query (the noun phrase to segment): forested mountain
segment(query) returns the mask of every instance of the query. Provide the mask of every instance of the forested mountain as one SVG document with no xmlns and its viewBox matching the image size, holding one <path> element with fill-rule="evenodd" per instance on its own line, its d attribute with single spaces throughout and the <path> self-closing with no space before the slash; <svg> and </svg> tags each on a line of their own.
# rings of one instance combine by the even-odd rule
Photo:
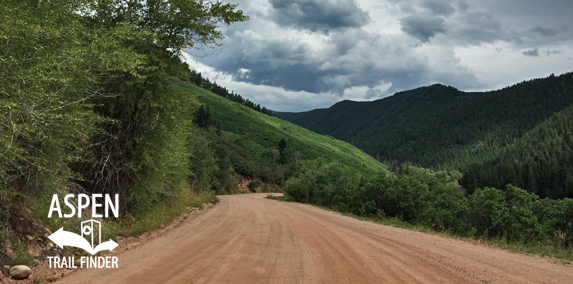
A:
<svg viewBox="0 0 573 284">
<path fill-rule="evenodd" d="M 275 112 L 276 116 L 292 122 L 319 133 L 333 136 L 346 141 L 351 141 L 357 145 L 362 144 L 359 140 L 373 136 L 379 136 L 381 131 L 388 131 L 410 123 L 424 116 L 442 109 L 447 106 L 460 101 L 464 101 L 480 95 L 479 93 L 464 93 L 452 87 L 437 84 L 427 87 L 423 87 L 412 90 L 397 93 L 393 96 L 371 102 L 356 102 L 347 100 L 337 103 L 328 109 L 317 109 L 306 112 L 297 113 Z"/>
<path fill-rule="evenodd" d="M 411 162 L 426 167 L 457 169 L 466 169 L 469 165 L 491 160 L 497 155 L 494 151 L 510 143 L 558 111 L 562 110 L 573 103 L 573 73 L 567 73 L 557 77 L 552 75 L 546 78 L 527 81 L 500 90 L 480 93 L 465 93 L 450 87 L 436 85 L 399 93 L 387 98 L 372 102 L 341 102 L 328 109 L 316 110 L 303 113 L 284 113 L 274 112 L 277 116 L 322 134 L 330 135 L 350 142 L 374 156 L 391 163 Z"/>
<path fill-rule="evenodd" d="M 312 130 L 348 141 L 381 160 L 395 167 L 401 163 L 408 162 L 425 167 L 440 169 L 459 170 L 465 175 L 461 182 L 470 193 L 477 188 L 490 187 L 505 188 L 508 183 L 521 187 L 542 197 L 558 198 L 573 197 L 573 178 L 571 140 L 571 110 L 563 110 L 573 103 L 573 72 L 556 77 L 552 75 L 546 78 L 527 81 L 496 91 L 477 93 L 465 93 L 450 87 L 435 85 L 399 93 L 387 98 L 371 102 L 341 102 L 329 108 L 300 113 L 274 113 L 279 117 L 286 119 Z"/>
<path fill-rule="evenodd" d="M 569 106 L 566 110 L 558 112 L 526 133 L 520 138 L 500 149 L 495 149 L 494 153 L 498 153 L 492 160 L 477 164 L 471 164 L 466 171 L 461 183 L 471 192 L 477 188 L 490 187 L 504 188 L 508 184 L 520 187 L 543 197 L 558 198 L 573 197 L 573 106 Z"/>
</svg>

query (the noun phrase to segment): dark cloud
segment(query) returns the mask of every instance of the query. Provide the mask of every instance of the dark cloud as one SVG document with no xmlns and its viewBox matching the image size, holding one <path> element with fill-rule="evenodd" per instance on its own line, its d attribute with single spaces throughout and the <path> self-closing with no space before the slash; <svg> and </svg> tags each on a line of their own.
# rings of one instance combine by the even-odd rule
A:
<svg viewBox="0 0 573 284">
<path fill-rule="evenodd" d="M 399 3 L 395 3 L 398 5 L 400 11 L 404 13 L 411 14 L 415 14 L 416 12 L 416 8 L 415 10 L 414 6 L 407 2 L 403 2 Z"/>
<path fill-rule="evenodd" d="M 212 57 L 204 58 L 202 61 L 222 72 L 229 74 L 233 74 L 235 81 L 239 81 L 246 82 L 258 85 L 264 85 L 283 88 L 290 91 L 306 91 L 316 93 L 324 91 L 326 86 L 319 84 L 319 78 L 326 76 L 333 76 L 337 74 L 331 70 L 320 70 L 320 64 L 324 63 L 313 59 L 308 47 L 303 44 L 276 40 L 272 40 L 257 42 L 258 48 L 253 48 L 252 42 L 244 41 L 237 44 L 224 46 L 216 57 Z M 240 69 L 249 69 L 248 76 L 244 76 Z"/>
<path fill-rule="evenodd" d="M 370 21 L 368 13 L 360 8 L 354 0 L 343 0 L 339 1 L 321 0 L 269 0 L 274 9 L 273 16 L 274 21 L 283 26 L 290 26 L 301 29 L 306 29 L 312 31 L 316 31 L 327 32 L 333 29 L 342 28 L 355 28 L 362 27 Z"/>
<path fill-rule="evenodd" d="M 328 102 L 341 98 L 351 98 L 376 99 L 399 91 L 437 83 L 451 85 L 463 90 L 481 90 L 498 88 L 516 81 L 534 77 L 541 72 L 560 72 L 555 63 L 545 60 L 550 56 L 570 57 L 573 35 L 567 27 L 573 27 L 573 17 L 565 16 L 568 0 L 556 0 L 541 4 L 538 0 L 487 0 L 477 1 L 415 0 L 411 1 L 393 0 L 259 0 L 236 0 L 251 18 L 248 22 L 231 25 L 222 29 L 226 36 L 223 46 L 196 56 L 196 60 L 221 73 L 234 82 L 245 82 L 273 92 L 260 91 L 257 95 L 277 109 L 308 109 L 318 105 L 319 97 L 329 97 Z M 507 70 L 504 61 L 497 59 L 520 54 L 537 58 L 535 66 Z M 484 58 L 494 58 L 482 65 Z"/>
<path fill-rule="evenodd" d="M 383 81 L 392 82 L 392 89 L 401 90 L 418 86 L 424 83 L 428 67 L 426 63 L 417 58 L 411 58 L 407 51 L 397 46 L 390 48 L 383 43 L 377 42 L 377 37 L 370 36 L 360 30 L 353 30 L 343 33 L 332 34 L 330 41 L 333 47 L 325 50 L 323 56 L 318 59 L 305 45 L 281 41 L 268 41 L 256 43 L 257 49 L 252 48 L 247 52 L 243 51 L 252 46 L 252 42 L 224 46 L 216 57 L 204 58 L 201 61 L 227 74 L 233 74 L 233 80 L 256 84 L 282 88 L 287 91 L 304 91 L 312 93 L 330 93 L 342 96 L 345 89 L 357 86 L 376 87 Z M 382 94 L 373 90 L 365 95 L 372 98 L 378 97 Z M 403 62 L 404 66 L 395 68 L 393 58 L 402 58 L 398 62 Z M 392 60 L 389 64 L 379 64 L 388 60 Z M 247 77 L 242 69 L 249 70 Z"/>
<path fill-rule="evenodd" d="M 259 84 L 282 88 L 289 91 L 305 91 L 315 93 L 323 92 L 328 90 L 328 86 L 320 83 L 320 78 L 326 76 L 335 76 L 332 72 L 321 71 L 315 64 L 311 64 L 299 62 L 294 62 L 288 65 L 284 65 L 279 68 L 275 66 L 267 64 L 254 62 L 244 62 L 240 65 L 246 67 L 252 71 L 249 74 L 249 79 L 245 80 L 240 80 L 255 84 Z"/>
<path fill-rule="evenodd" d="M 236 46 L 236 48 L 226 48 L 222 57 L 229 57 L 233 60 L 222 60 L 226 62 L 224 66 L 215 62 L 211 64 L 218 65 L 218 69 L 226 73 L 235 74 L 235 80 L 247 82 L 259 85 L 265 85 L 282 88 L 292 91 L 305 91 L 317 93 L 325 91 L 325 86 L 317 84 L 318 78 L 330 75 L 336 75 L 333 71 L 320 70 L 319 62 L 312 59 L 307 48 L 303 45 L 278 41 L 272 42 L 264 42 L 262 47 L 242 56 L 236 56 L 244 46 Z M 239 71 L 242 68 L 250 70 L 247 78 L 241 77 Z"/>
<path fill-rule="evenodd" d="M 544 54 L 547 56 L 549 56 L 555 54 L 561 54 L 562 52 L 563 51 L 555 50 L 544 50 L 543 53 Z"/>
<path fill-rule="evenodd" d="M 534 49 L 527 50 L 522 52 L 523 55 L 530 57 L 539 57 L 539 50 L 536 48 Z"/>
<path fill-rule="evenodd" d="M 305 91 L 311 93 L 329 93 L 342 96 L 346 89 L 359 86 L 369 87 L 369 91 L 365 91 L 364 98 L 369 99 L 377 98 L 390 93 L 436 82 L 464 87 L 473 87 L 478 80 L 469 70 L 456 70 L 457 66 L 441 64 L 442 74 L 430 67 L 427 58 L 414 51 L 410 45 L 416 41 L 403 34 L 384 36 L 366 31 L 360 28 L 352 28 L 332 30 L 328 37 L 320 36 L 318 41 L 323 47 L 318 51 L 312 46 L 312 42 L 301 42 L 292 40 L 288 37 L 276 36 L 265 37 L 253 36 L 253 30 L 260 30 L 261 23 L 252 21 L 240 26 L 231 27 L 226 33 L 229 37 L 220 49 L 216 50 L 217 57 L 201 57 L 201 62 L 224 73 L 233 75 L 233 80 L 255 84 L 281 88 L 287 91 Z M 436 22 L 434 31 L 418 31 L 421 40 L 427 40 L 437 32 L 444 32 L 441 18 L 418 21 L 425 23 Z M 376 87 L 386 82 L 392 84 L 387 92 L 376 91 Z M 455 62 L 455 58 L 445 58 L 449 62 Z M 405 23 L 416 23 L 405 19 Z M 240 70 L 247 69 L 248 73 Z"/>
<path fill-rule="evenodd" d="M 526 50 L 521 53 L 524 55 L 530 57 L 538 57 L 542 54 L 546 56 L 550 56 L 556 54 L 561 54 L 562 52 L 563 51 L 555 50 L 545 50 L 539 51 L 539 49 L 537 48 L 533 48 L 535 49 Z"/>
<path fill-rule="evenodd" d="M 491 13 L 473 12 L 466 12 L 456 18 L 449 23 L 448 39 L 459 45 L 465 46 L 470 45 L 479 45 L 483 43 L 492 43 L 498 41 L 502 41 L 520 43 L 523 41 L 517 31 L 504 28 L 501 22 Z"/>
<path fill-rule="evenodd" d="M 553 28 L 546 28 L 539 26 L 538 26 L 530 31 L 541 35 L 545 37 L 550 37 L 555 36 L 558 32 L 558 30 Z"/>
<path fill-rule="evenodd" d="M 469 5 L 464 1 L 460 1 L 458 4 L 458 7 L 459 11 L 464 12 L 465 12 L 469 9 Z"/>
<path fill-rule="evenodd" d="M 489 13 L 495 19 L 501 22 L 500 40 L 511 41 L 520 47 L 527 48 L 544 45 L 548 43 L 554 44 L 558 42 L 562 44 L 573 39 L 573 35 L 568 31 L 568 27 L 573 25 L 573 17 L 570 16 L 572 4 L 571 0 L 554 0 L 550 1 L 528 0 L 483 0 L 472 3 L 473 7 L 470 10 L 485 12 Z"/>
<path fill-rule="evenodd" d="M 430 1 L 426 1 L 423 3 L 423 7 L 429 10 L 436 15 L 451 16 L 455 11 L 455 9 L 448 3 L 441 1 L 436 0 L 432 0 Z"/>
<path fill-rule="evenodd" d="M 438 33 L 446 33 L 446 28 L 444 24 L 444 20 L 440 18 L 427 17 L 411 16 L 400 19 L 401 25 L 401 29 L 406 33 L 412 36 L 417 38 L 423 42 L 427 42 Z"/>
<path fill-rule="evenodd" d="M 571 12 L 572 4 L 571 0 L 553 0 L 549 1 L 531 0 L 483 0 L 479 1 L 474 1 L 473 5 L 483 10 L 491 12 L 504 17 L 508 21 L 519 23 L 527 24 L 527 28 L 538 25 L 558 27 L 567 22 L 573 24 L 573 17 L 571 17 Z"/>
</svg>

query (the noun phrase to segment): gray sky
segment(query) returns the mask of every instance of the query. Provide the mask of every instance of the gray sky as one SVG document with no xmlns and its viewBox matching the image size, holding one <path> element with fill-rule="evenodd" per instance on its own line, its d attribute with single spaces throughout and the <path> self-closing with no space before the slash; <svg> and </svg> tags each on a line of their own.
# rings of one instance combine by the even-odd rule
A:
<svg viewBox="0 0 573 284">
<path fill-rule="evenodd" d="M 222 46 L 211 49 L 198 46 L 185 57 L 191 67 L 217 83 L 273 110 L 284 111 L 304 111 L 316 108 L 323 108 L 345 99 L 361 101 L 379 99 L 400 91 L 437 83 L 453 86 L 464 91 L 494 90 L 526 80 L 573 71 L 573 0 L 492 0 L 470 1 L 413 0 L 409 1 L 382 0 L 225 0 L 237 4 L 251 20 L 222 28 L 226 37 L 222 42 Z"/>
</svg>

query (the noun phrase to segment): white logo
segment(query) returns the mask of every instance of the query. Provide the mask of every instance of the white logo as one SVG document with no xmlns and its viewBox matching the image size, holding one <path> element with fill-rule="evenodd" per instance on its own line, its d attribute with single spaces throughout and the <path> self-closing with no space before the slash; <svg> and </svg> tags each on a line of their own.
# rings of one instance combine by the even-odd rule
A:
<svg viewBox="0 0 573 284">
<path fill-rule="evenodd" d="M 48 237 L 53 242 L 58 246 L 63 249 L 64 246 L 70 246 L 80 248 L 93 255 L 100 251 L 109 250 L 111 251 L 119 245 L 112 240 L 101 243 L 101 222 L 91 219 L 81 223 L 81 235 L 63 230 L 63 227 Z M 85 239 L 85 237 L 89 238 L 91 242 Z"/>
</svg>

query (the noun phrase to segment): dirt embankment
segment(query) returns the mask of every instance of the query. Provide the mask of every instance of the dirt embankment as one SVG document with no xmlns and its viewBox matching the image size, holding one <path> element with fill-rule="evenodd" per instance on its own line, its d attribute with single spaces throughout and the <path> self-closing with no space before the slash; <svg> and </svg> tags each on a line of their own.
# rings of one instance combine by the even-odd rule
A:
<svg viewBox="0 0 573 284">
<path fill-rule="evenodd" d="M 529 256 L 440 236 L 422 233 L 365 222 L 307 205 L 281 202 L 265 199 L 266 194 L 247 194 L 220 197 L 220 204 L 159 237 L 139 247 L 119 254 L 119 269 L 85 269 L 64 278 L 59 283 L 292 283 L 573 283 L 573 266 L 565 265 L 550 259 Z"/>
</svg>

